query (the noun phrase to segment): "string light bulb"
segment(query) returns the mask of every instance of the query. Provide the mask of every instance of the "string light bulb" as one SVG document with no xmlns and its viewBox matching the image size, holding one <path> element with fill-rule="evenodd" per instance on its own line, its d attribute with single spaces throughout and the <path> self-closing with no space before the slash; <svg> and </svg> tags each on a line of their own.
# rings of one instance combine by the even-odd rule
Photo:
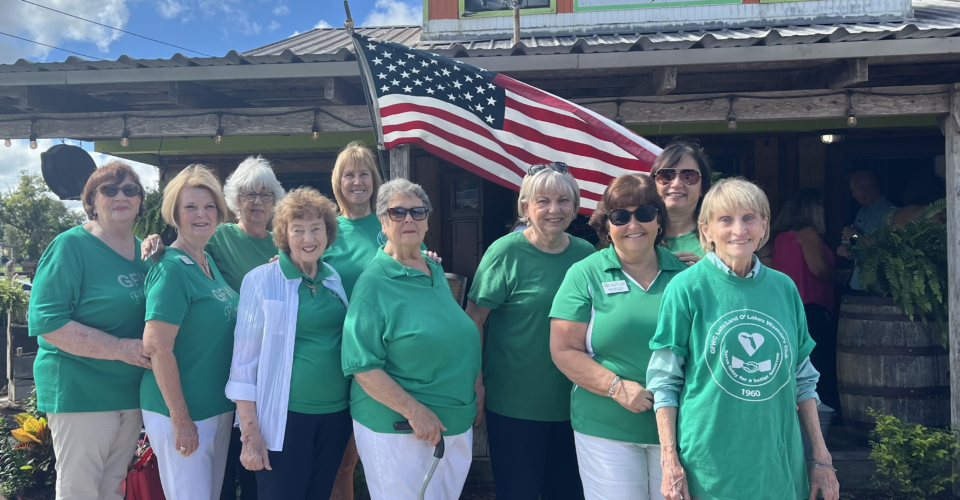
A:
<svg viewBox="0 0 960 500">
<path fill-rule="evenodd" d="M 853 92 L 848 90 L 847 92 L 848 102 L 848 111 L 847 126 L 851 128 L 858 126 L 858 120 L 854 109 L 852 103 L 852 96 Z"/>
<path fill-rule="evenodd" d="M 222 143 L 224 132 L 222 126 L 222 113 L 217 113 L 218 119 L 218 127 L 216 133 L 215 143 L 218 145 Z"/>
<path fill-rule="evenodd" d="M 623 101 L 619 99 L 617 100 L 616 101 L 616 114 L 615 119 L 616 123 L 622 125 L 623 121 L 620 112 L 620 108 Z"/>
<path fill-rule="evenodd" d="M 315 142 L 319 139 L 319 133 L 320 131 L 318 123 L 318 114 L 319 110 L 315 107 L 313 111 L 314 113 L 314 118 L 311 131 L 312 131 L 312 135 L 311 139 Z"/>
<path fill-rule="evenodd" d="M 729 101 L 729 109 L 727 117 L 727 126 L 730 131 L 737 130 L 738 126 L 736 119 L 736 116 L 734 112 L 733 107 L 734 98 L 730 96 Z"/>
<path fill-rule="evenodd" d="M 130 142 L 129 139 L 129 132 L 127 128 L 127 116 L 122 116 L 124 124 L 120 143 L 122 147 L 128 147 Z"/>
<path fill-rule="evenodd" d="M 4 140 L 4 144 L 6 147 L 10 147 L 12 146 L 12 142 L 11 139 L 8 138 Z"/>
<path fill-rule="evenodd" d="M 37 137 L 35 129 L 36 118 L 31 118 L 31 132 L 29 138 L 29 145 L 30 149 L 37 149 L 38 146 L 37 141 Z"/>
</svg>

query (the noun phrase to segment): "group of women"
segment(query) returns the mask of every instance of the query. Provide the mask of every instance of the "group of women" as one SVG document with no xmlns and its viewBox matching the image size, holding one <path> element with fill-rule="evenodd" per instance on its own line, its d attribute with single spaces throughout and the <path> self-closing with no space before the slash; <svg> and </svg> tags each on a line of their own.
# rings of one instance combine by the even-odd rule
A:
<svg viewBox="0 0 960 500">
<path fill-rule="evenodd" d="M 667 146 L 649 175 L 626 175 L 611 181 L 590 221 L 605 246 L 602 251 L 565 232 L 580 208 L 579 187 L 564 163 L 532 165 L 523 180 L 517 206 L 524 228 L 495 241 L 482 257 L 465 312 L 454 298 L 436 257 L 423 247 L 432 205 L 422 187 L 402 179 L 382 183 L 368 149 L 352 143 L 339 156 L 332 177 L 337 205 L 309 187 L 285 193 L 265 160 L 249 159 L 221 186 L 201 164 L 187 167 L 165 186 L 162 213 L 178 238 L 165 248 L 154 235 L 140 243 L 131 229 L 143 206 L 142 186 L 133 170 L 119 162 L 102 167 L 89 179 L 82 198 L 91 221 L 58 236 L 41 258 L 31 302 L 30 333 L 41 337 L 35 372 L 40 410 L 48 412 L 57 458 L 57 498 L 115 498 L 142 424 L 156 453 L 164 492 L 168 500 L 236 498 L 236 469 L 243 498 L 353 498 L 352 475 L 359 455 L 372 499 L 414 499 L 435 446 L 443 439 L 446 451 L 426 492 L 427 499 L 458 499 L 472 461 L 473 428 L 485 417 L 498 499 L 649 499 L 838 498 L 839 490 L 815 412 L 817 372 L 808 359 L 813 348 L 797 289 L 790 278 L 761 264 L 753 254 L 769 237 L 770 208 L 761 189 L 743 179 L 725 180 L 710 188 L 710 162 L 695 143 L 679 141 Z M 800 435 L 802 424 L 813 442 L 814 465 L 808 479 Z M 238 224 L 227 223 L 229 209 L 238 215 Z"/>
</svg>

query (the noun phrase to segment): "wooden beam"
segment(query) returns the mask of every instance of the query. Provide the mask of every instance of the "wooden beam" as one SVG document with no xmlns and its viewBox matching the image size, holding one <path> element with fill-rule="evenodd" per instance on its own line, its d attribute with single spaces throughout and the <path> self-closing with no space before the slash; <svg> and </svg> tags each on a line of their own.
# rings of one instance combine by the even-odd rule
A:
<svg viewBox="0 0 960 500">
<path fill-rule="evenodd" d="M 19 108 L 25 111 L 60 113 L 78 113 L 100 111 L 114 111 L 133 110 L 128 106 L 92 97 L 85 94 L 73 92 L 52 87 L 34 86 L 32 87 L 21 87 L 19 94 Z"/>
<path fill-rule="evenodd" d="M 390 149 L 390 179 L 410 179 L 410 149 L 409 144 L 400 144 Z"/>
<path fill-rule="evenodd" d="M 173 82 L 169 83 L 168 99 L 169 103 L 183 108 L 200 109 L 245 108 L 249 108 L 252 106 L 244 101 L 211 89 L 203 85 L 190 82 Z"/>
<path fill-rule="evenodd" d="M 834 89 L 841 88 L 845 88 L 853 85 L 867 82 L 869 78 L 869 66 L 867 58 L 857 58 L 853 59 L 844 59 L 831 64 L 827 64 L 822 75 L 825 87 Z"/>
<path fill-rule="evenodd" d="M 847 118 L 848 103 L 846 94 L 826 95 L 809 91 L 787 91 L 783 92 L 739 93 L 733 107 L 739 122 L 784 121 Z M 648 97 L 624 101 L 619 111 L 625 125 L 650 125 L 725 122 L 729 108 L 728 94 L 695 94 L 695 95 Z M 867 88 L 858 89 L 853 99 L 857 117 L 895 117 L 945 114 L 949 112 L 951 85 L 931 85 L 927 86 Z M 56 138 L 63 137 L 88 140 L 118 139 L 123 129 L 122 113 L 112 113 L 23 114 L 21 120 L 0 121 L 0 137 L 27 138 L 30 133 L 30 118 L 37 118 L 36 134 L 41 138 Z M 309 134 L 313 123 L 313 110 L 308 108 L 275 107 L 246 109 L 223 109 L 223 127 L 227 136 Z M 132 138 L 155 137 L 200 137 L 213 135 L 218 127 L 215 113 L 186 115 L 181 110 L 128 112 L 127 126 Z M 320 129 L 325 133 L 369 131 L 371 127 L 367 106 L 322 106 L 318 117 Z M 580 101 L 580 105 L 611 119 L 616 118 L 616 102 Z M 233 116 L 232 112 L 249 116 Z"/>
<path fill-rule="evenodd" d="M 667 66 L 665 67 L 660 67 L 654 70 L 651 81 L 651 94 L 660 96 L 670 94 L 676 89 L 677 83 L 677 66 Z"/>
<path fill-rule="evenodd" d="M 361 91 L 341 78 L 324 78 L 324 98 L 337 106 L 363 104 L 365 100 Z"/>
<path fill-rule="evenodd" d="M 960 331 L 960 84 L 953 84 L 949 117 L 945 124 L 947 216 L 948 293 L 949 315 L 949 362 L 951 367 L 950 374 L 950 394 L 951 424 L 954 429 L 960 428 L 960 368 Z M 958 486 L 954 484 L 955 492 Z"/>
</svg>

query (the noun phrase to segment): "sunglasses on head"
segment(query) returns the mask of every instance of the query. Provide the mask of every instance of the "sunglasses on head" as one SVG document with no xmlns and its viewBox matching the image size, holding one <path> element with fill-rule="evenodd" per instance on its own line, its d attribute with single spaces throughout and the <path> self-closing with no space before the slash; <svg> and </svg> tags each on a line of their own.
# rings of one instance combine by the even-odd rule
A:
<svg viewBox="0 0 960 500">
<path fill-rule="evenodd" d="M 124 195 L 129 198 L 139 196 L 141 192 L 141 188 L 135 184 L 126 184 L 122 186 L 118 186 L 115 184 L 105 184 L 98 187 L 98 189 L 101 194 L 108 197 L 115 197 L 121 190 Z"/>
<path fill-rule="evenodd" d="M 608 214 L 608 218 L 611 223 L 616 226 L 622 226 L 629 223 L 631 215 L 640 223 L 647 223 L 655 220 L 658 212 L 656 207 L 649 205 L 643 205 L 631 212 L 625 209 L 619 209 L 611 210 Z"/>
<path fill-rule="evenodd" d="M 426 219 L 429 211 L 423 205 L 418 207 L 406 208 L 400 207 L 388 208 L 386 212 L 391 220 L 397 222 L 404 221 L 408 213 L 414 221 L 422 221 Z"/>
<path fill-rule="evenodd" d="M 569 172 L 567 164 L 560 162 L 553 162 L 547 163 L 537 164 L 530 166 L 527 171 L 528 175 L 533 175 L 539 172 L 548 168 L 560 173 L 565 173 Z"/>
<path fill-rule="evenodd" d="M 656 172 L 655 177 L 658 183 L 665 185 L 670 183 L 679 175 L 682 182 L 687 185 L 693 185 L 699 182 L 701 178 L 700 170 L 690 169 L 685 169 L 678 171 L 675 169 L 661 169 Z"/>
</svg>

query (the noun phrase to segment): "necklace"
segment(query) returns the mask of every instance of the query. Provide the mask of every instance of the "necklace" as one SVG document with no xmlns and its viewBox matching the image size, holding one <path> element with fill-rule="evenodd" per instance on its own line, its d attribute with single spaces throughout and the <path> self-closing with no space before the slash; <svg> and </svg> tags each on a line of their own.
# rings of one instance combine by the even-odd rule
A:
<svg viewBox="0 0 960 500">
<path fill-rule="evenodd" d="M 203 254 L 204 258 L 202 264 L 198 259 L 194 258 L 192 254 L 185 248 L 179 239 L 172 244 L 171 243 L 172 248 L 175 244 L 176 247 L 185 252 L 189 256 L 196 262 L 198 263 L 207 275 L 212 275 L 208 261 L 204 252 Z"/>
<path fill-rule="evenodd" d="M 316 296 L 318 284 L 314 282 L 313 283 L 309 282 L 304 278 L 302 278 L 302 282 L 307 288 L 311 290 L 313 296 Z"/>
</svg>

